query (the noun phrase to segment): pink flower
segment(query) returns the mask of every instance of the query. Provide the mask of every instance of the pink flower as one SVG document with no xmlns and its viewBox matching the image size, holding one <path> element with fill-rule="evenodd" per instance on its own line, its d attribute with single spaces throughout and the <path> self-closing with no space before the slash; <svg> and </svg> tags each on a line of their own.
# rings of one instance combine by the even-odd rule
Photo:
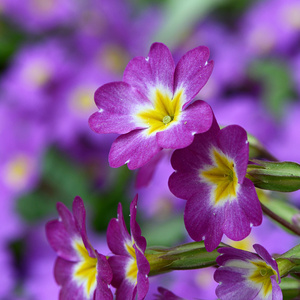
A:
<svg viewBox="0 0 300 300">
<path fill-rule="evenodd" d="M 213 118 L 213 113 L 209 105 L 203 101 L 191 102 L 210 77 L 213 67 L 213 61 L 208 62 L 209 52 L 208 48 L 203 46 L 198 47 L 188 52 L 181 58 L 176 67 L 169 49 L 164 44 L 155 43 L 151 46 L 148 58 L 136 57 L 131 60 L 125 69 L 123 81 L 109 83 L 102 86 L 95 92 L 95 102 L 99 110 L 90 117 L 89 122 L 91 129 L 98 133 L 116 133 L 121 135 L 113 142 L 109 155 L 109 162 L 112 167 L 118 167 L 127 163 L 129 169 L 135 169 L 144 165 L 163 148 L 170 149 L 184 148 L 191 144 L 195 134 L 207 131 L 211 126 Z"/>
</svg>

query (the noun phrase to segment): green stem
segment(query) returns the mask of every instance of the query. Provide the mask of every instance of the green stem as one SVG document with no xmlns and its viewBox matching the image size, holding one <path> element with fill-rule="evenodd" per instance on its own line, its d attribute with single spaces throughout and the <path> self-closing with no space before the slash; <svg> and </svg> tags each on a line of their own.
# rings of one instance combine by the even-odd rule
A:
<svg viewBox="0 0 300 300">
<path fill-rule="evenodd" d="M 288 222 L 276 214 L 268 208 L 263 204 L 261 202 L 261 206 L 264 213 L 276 221 L 280 224 L 288 229 L 297 235 L 300 236 L 300 229 L 299 227 Z"/>
</svg>

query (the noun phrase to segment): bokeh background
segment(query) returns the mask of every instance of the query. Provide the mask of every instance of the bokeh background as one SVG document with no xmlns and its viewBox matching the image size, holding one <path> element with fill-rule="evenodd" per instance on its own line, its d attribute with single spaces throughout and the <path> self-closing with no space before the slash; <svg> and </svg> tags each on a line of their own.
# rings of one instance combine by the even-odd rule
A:
<svg viewBox="0 0 300 300">
<path fill-rule="evenodd" d="M 149 245 L 173 246 L 189 240 L 184 228 L 182 214 L 185 202 L 172 196 L 167 187 L 167 180 L 172 171 L 167 155 L 158 165 L 149 185 L 137 188 L 136 183 L 137 172 L 129 171 L 126 166 L 112 170 L 108 164 L 108 152 L 115 135 L 99 135 L 91 131 L 87 122 L 89 116 L 97 110 L 93 97 L 95 90 L 104 83 L 121 80 L 123 71 L 129 60 L 135 56 L 147 56 L 151 44 L 156 41 L 163 42 L 170 48 L 176 61 L 187 51 L 199 45 L 208 45 L 215 64 L 213 75 L 197 97 L 211 104 L 220 125 L 239 124 L 259 139 L 278 160 L 300 161 L 300 0 L 184 0 L 0 0 L 0 133 L 1 137 L 0 156 L 0 300 L 21 299 L 40 300 L 57 299 L 59 290 L 53 277 L 53 268 L 56 255 L 47 243 L 44 230 L 47 221 L 57 217 L 56 202 L 61 201 L 69 207 L 77 194 L 82 197 L 87 208 L 88 233 L 96 249 L 108 255 L 105 233 L 109 220 L 116 216 L 117 202 L 122 202 L 126 217 L 129 213 L 129 204 L 135 194 L 139 193 L 138 219 Z M 175 272 L 152 278 L 147 299 L 153 299 L 159 284 L 188 299 L 215 299 L 213 269 Z M 254 228 L 248 239 L 233 245 L 250 250 L 253 243 L 261 243 L 273 254 L 285 252 L 300 240 L 265 218 L 261 227 Z M 273 194 L 263 195 L 269 201 L 291 203 L 295 208 L 300 207 L 300 194 L 296 192 L 289 195 Z"/>
</svg>

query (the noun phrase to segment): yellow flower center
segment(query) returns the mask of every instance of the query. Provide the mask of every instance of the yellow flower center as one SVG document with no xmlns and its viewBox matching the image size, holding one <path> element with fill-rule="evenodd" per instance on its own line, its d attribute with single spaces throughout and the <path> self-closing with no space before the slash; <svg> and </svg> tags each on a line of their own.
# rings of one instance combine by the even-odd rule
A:
<svg viewBox="0 0 300 300">
<path fill-rule="evenodd" d="M 132 245 L 126 244 L 126 249 L 128 252 L 132 257 L 126 268 L 126 278 L 128 279 L 135 284 L 137 283 L 137 276 L 138 270 L 136 258 L 135 250 Z"/>
<path fill-rule="evenodd" d="M 182 104 L 182 90 L 176 93 L 172 100 L 167 93 L 163 93 L 157 89 L 154 94 L 154 98 L 153 107 L 145 109 L 137 114 L 138 119 L 145 125 L 146 124 L 148 128 L 147 134 L 151 134 L 156 132 L 165 130 L 169 126 L 173 123 L 173 124 L 179 120 Z"/>
<path fill-rule="evenodd" d="M 200 176 L 206 183 L 212 184 L 213 188 L 213 194 L 214 204 L 218 204 L 220 200 L 231 199 L 236 198 L 238 186 L 238 181 L 233 160 L 229 158 L 225 155 L 213 147 L 212 154 L 213 165 L 208 166 L 204 168 L 205 169 L 200 171 Z"/>
<path fill-rule="evenodd" d="M 15 187 L 22 188 L 26 183 L 32 171 L 33 167 L 33 163 L 29 157 L 27 155 L 23 154 L 19 154 L 7 163 L 5 168 L 6 170 L 5 174 L 6 172 L 5 180 L 10 186 Z"/>
<path fill-rule="evenodd" d="M 262 284 L 262 291 L 265 298 L 268 294 L 272 292 L 272 286 L 270 277 L 273 275 L 276 275 L 276 272 L 269 266 L 263 261 L 251 261 L 251 262 L 255 267 L 255 269 L 249 277 L 249 279 L 258 284 Z"/>
<path fill-rule="evenodd" d="M 93 87 L 81 87 L 77 89 L 76 89 L 71 96 L 70 102 L 70 106 L 73 110 L 82 114 L 91 112 L 94 108 L 93 101 L 92 101 L 95 88 Z"/>
<path fill-rule="evenodd" d="M 81 258 L 81 262 L 77 263 L 73 274 L 76 280 L 79 285 L 83 284 L 84 285 L 84 289 L 87 296 L 88 298 L 93 293 L 96 288 L 97 265 L 97 259 L 89 256 L 88 252 L 81 240 L 80 242 L 76 241 L 75 244 L 75 248 L 77 252 Z"/>
</svg>

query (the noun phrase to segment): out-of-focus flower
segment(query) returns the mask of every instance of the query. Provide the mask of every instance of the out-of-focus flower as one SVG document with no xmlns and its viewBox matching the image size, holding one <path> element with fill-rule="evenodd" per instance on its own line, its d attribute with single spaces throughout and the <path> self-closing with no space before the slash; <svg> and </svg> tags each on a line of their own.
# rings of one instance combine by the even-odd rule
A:
<svg viewBox="0 0 300 300">
<path fill-rule="evenodd" d="M 253 184 L 249 179 L 245 178 L 248 161 L 249 149 L 246 130 L 237 125 L 232 125 L 220 130 L 216 122 L 208 132 L 196 135 L 194 141 L 189 147 L 175 151 L 171 159 L 172 166 L 175 170 L 169 180 L 170 190 L 178 197 L 187 200 L 184 216 L 185 226 L 190 236 L 196 241 L 205 240 L 205 246 L 208 251 L 214 250 L 221 241 L 223 233 L 233 240 L 241 240 L 250 234 L 252 225 L 257 226 L 262 223 L 262 210 Z"/>
<path fill-rule="evenodd" d="M 209 51 L 205 46 L 196 48 L 186 53 L 180 60 L 175 68 L 174 60 L 169 50 L 164 44 L 154 43 L 151 47 L 148 57 L 137 57 L 131 60 L 125 70 L 122 82 L 115 82 L 104 85 L 95 92 L 95 101 L 99 110 L 90 117 L 89 122 L 91 128 L 98 133 L 116 133 L 121 134 L 112 145 L 109 156 L 109 162 L 112 167 L 118 167 L 126 163 L 129 169 L 135 169 L 144 165 L 163 148 L 174 149 L 186 147 L 192 143 L 194 134 L 207 131 L 212 124 L 213 114 L 209 105 L 202 101 L 191 102 L 195 96 L 207 81 L 212 71 L 213 63 L 208 61 Z"/>
<path fill-rule="evenodd" d="M 24 29 L 30 32 L 35 33 L 40 33 L 44 31 L 53 29 L 59 26 L 69 25 L 73 23 L 76 18 L 79 14 L 80 10 L 79 2 L 74 2 L 70 0 L 30 0 L 26 1 L 18 0 L 4 0 L 2 4 L 2 8 L 3 14 L 10 17 L 16 23 L 20 25 Z"/>
<path fill-rule="evenodd" d="M 131 235 L 128 233 L 123 216 L 121 203 L 118 207 L 118 218 L 111 220 L 108 226 L 107 233 L 107 243 L 114 256 L 109 257 L 109 262 L 113 272 L 113 276 L 112 285 L 117 288 L 116 293 L 117 300 L 134 300 L 137 294 L 137 299 L 140 300 L 144 299 L 149 289 L 149 284 L 148 275 L 150 271 L 150 265 L 144 254 L 146 249 L 146 239 L 141 234 L 141 229 L 136 221 L 137 205 L 137 194 L 130 205 L 130 225 Z"/>
<path fill-rule="evenodd" d="M 48 240 L 53 249 L 57 252 L 58 256 L 56 260 L 54 272 L 57 283 L 61 286 L 60 295 L 60 299 L 68 299 L 77 298 L 90 300 L 91 299 L 101 299 L 113 300 L 112 292 L 109 287 L 112 277 L 112 272 L 106 257 L 96 251 L 91 245 L 87 237 L 85 225 L 85 210 L 83 202 L 80 197 L 75 197 L 73 204 L 73 215 L 62 203 L 58 203 L 57 207 L 60 217 L 59 219 L 48 222 L 46 226 L 46 232 Z"/>
<path fill-rule="evenodd" d="M 159 300 L 184 300 L 184 299 L 175 295 L 175 294 L 168 290 L 162 287 L 158 287 L 158 290 L 159 294 L 155 296 L 157 297 L 154 299 Z"/>
<path fill-rule="evenodd" d="M 15 109 L 18 109 L 30 114 L 36 118 L 40 117 L 46 122 L 50 123 L 53 118 L 53 114 L 56 108 L 61 102 L 60 98 L 57 94 L 67 85 L 70 75 L 74 73 L 74 63 L 67 53 L 65 45 L 57 39 L 50 39 L 38 44 L 25 46 L 17 53 L 13 59 L 11 64 L 1 80 L 1 89 L 6 103 Z"/>
<path fill-rule="evenodd" d="M 256 243 L 253 247 L 257 254 L 237 249 L 225 247 L 218 250 L 222 255 L 217 258 L 217 262 L 220 267 L 215 271 L 214 278 L 219 284 L 216 290 L 216 294 L 221 300 L 242 299 L 254 300 L 255 299 L 282 300 L 282 292 L 278 284 L 280 281 L 280 277 L 277 264 L 275 260 L 271 256 L 264 247 Z"/>
<path fill-rule="evenodd" d="M 255 4 L 251 8 L 241 20 L 242 35 L 245 40 L 245 48 L 248 49 L 250 57 L 254 55 L 264 55 L 273 52 L 288 52 L 293 46 L 297 46 L 297 42 L 299 42 L 300 18 L 300 3 L 296 0 L 287 1 L 283 0 L 276 0 L 274 1 L 260 1 Z"/>
</svg>

